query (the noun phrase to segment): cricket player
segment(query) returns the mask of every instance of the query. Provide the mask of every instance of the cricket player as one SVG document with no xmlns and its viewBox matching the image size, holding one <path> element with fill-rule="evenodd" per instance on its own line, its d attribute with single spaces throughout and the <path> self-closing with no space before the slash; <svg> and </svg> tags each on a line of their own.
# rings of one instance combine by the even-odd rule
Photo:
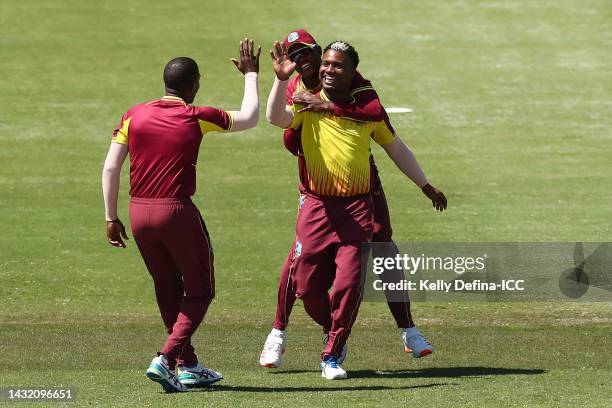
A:
<svg viewBox="0 0 612 408">
<path fill-rule="evenodd" d="M 318 76 L 321 62 L 321 49 L 312 35 L 305 30 L 301 29 L 289 33 L 282 43 L 287 50 L 289 60 L 295 62 L 298 75 L 293 77 L 288 85 L 286 95 L 286 106 L 292 106 L 295 99 L 297 104 L 306 105 L 308 110 L 326 111 L 340 117 L 346 117 L 358 120 L 375 120 L 381 116 L 382 108 L 377 94 L 370 82 L 357 71 L 351 82 L 351 95 L 354 101 L 348 104 L 325 101 L 318 96 L 322 86 Z M 290 269 L 292 262 L 290 252 L 282 268 L 279 283 L 276 314 L 273 327 L 267 338 L 260 355 L 260 365 L 267 368 L 280 368 L 282 355 L 285 350 L 287 338 L 285 331 L 292 308 L 296 298 L 289 281 Z M 420 358 L 433 352 L 433 347 L 416 328 L 412 317 L 409 298 L 405 296 L 399 303 L 396 298 L 387 303 L 401 333 L 404 350 L 412 353 L 413 357 Z M 381 181 L 372 155 L 370 155 L 371 166 L 372 196 L 374 203 L 374 226 L 372 242 L 392 242 L 392 231 L 388 207 Z M 298 158 L 299 174 L 302 185 L 307 185 L 305 161 L 302 150 L 300 129 L 287 129 L 284 133 L 285 147 Z M 326 335 L 329 331 L 331 322 L 329 317 L 320 323 Z M 343 363 L 348 348 L 345 346 L 338 360 L 339 365 Z M 396 282 L 402 280 L 403 276 L 393 277 Z M 392 277 L 385 273 L 382 278 Z"/>
<path fill-rule="evenodd" d="M 146 376 L 161 385 L 166 392 L 182 392 L 191 387 L 206 386 L 222 379 L 222 375 L 203 366 L 199 361 L 190 339 L 201 322 L 214 296 L 214 255 L 204 220 L 191 199 L 196 187 L 196 166 L 200 144 L 204 135 L 210 132 L 237 132 L 254 127 L 258 120 L 258 78 L 260 50 L 254 52 L 253 40 L 246 39 L 240 43 L 239 58 L 231 60 L 244 76 L 244 93 L 241 110 L 228 112 L 210 107 L 198 107 L 191 105 L 199 89 L 200 72 L 195 60 L 185 57 L 173 58 L 164 68 L 165 96 L 160 99 L 134 106 L 125 113 L 115 131 L 105 163 L 102 177 L 108 242 L 113 246 L 126 247 L 122 238 L 127 239 L 125 229 L 118 217 L 117 205 L 121 168 L 128 153 L 130 157 L 130 219 L 134 238 L 147 268 L 153 279 L 157 301 L 163 322 L 169 334 L 165 343 L 146 371 Z"/>
<path fill-rule="evenodd" d="M 432 201 L 435 208 L 441 211 L 446 208 L 446 199 L 442 193 L 430 185 L 409 148 L 396 136 L 383 108 L 379 119 L 367 121 L 356 121 L 350 118 L 338 117 L 326 112 L 310 110 L 302 105 L 285 106 L 285 96 L 290 76 L 297 64 L 289 59 L 286 47 L 276 41 L 272 55 L 276 77 L 267 105 L 267 118 L 273 124 L 282 128 L 301 128 L 301 143 L 305 160 L 306 184 L 301 186 L 302 198 L 296 228 L 296 241 L 292 252 L 289 281 L 296 296 L 302 299 L 307 313 L 318 323 L 325 321 L 325 316 L 331 316 L 331 325 L 326 346 L 321 356 L 322 377 L 329 379 L 347 378 L 347 374 L 338 362 L 358 312 L 362 294 L 363 284 L 360 274 L 361 243 L 370 241 L 373 230 L 373 202 L 371 192 L 370 137 L 380 144 L 395 163 Z M 322 88 L 320 95 L 323 100 L 347 104 L 352 102 L 351 85 L 360 58 L 352 46 L 342 41 L 335 41 L 325 48 L 319 71 Z"/>
</svg>

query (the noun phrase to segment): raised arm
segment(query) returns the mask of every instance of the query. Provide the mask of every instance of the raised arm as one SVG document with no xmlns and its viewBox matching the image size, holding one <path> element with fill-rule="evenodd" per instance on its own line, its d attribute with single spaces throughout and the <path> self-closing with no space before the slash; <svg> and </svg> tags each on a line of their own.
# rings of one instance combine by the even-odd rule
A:
<svg viewBox="0 0 612 408">
<path fill-rule="evenodd" d="M 102 176 L 103 198 L 104 196 L 106 225 L 108 243 L 114 246 L 125 248 L 125 244 L 122 238 L 128 239 L 125 228 L 119 219 L 117 208 L 121 169 L 126 157 L 128 153 L 128 145 L 112 142 L 111 143 L 104 165 Z"/>
<path fill-rule="evenodd" d="M 255 127 L 258 121 L 259 115 L 258 82 L 259 58 L 262 47 L 258 47 L 257 54 L 254 53 L 254 43 L 252 39 L 245 39 L 240 42 L 239 53 L 239 59 L 231 59 L 236 67 L 244 76 L 245 81 L 243 98 L 240 111 L 230 111 L 233 123 L 230 132 L 236 132 Z"/>
<path fill-rule="evenodd" d="M 286 104 L 285 94 L 287 90 L 289 79 L 291 75 L 295 70 L 296 64 L 288 59 L 286 48 L 276 40 L 273 45 L 273 49 L 270 52 L 274 69 L 276 76 L 267 102 L 266 115 L 268 121 L 274 125 L 285 129 L 291 125 L 293 118 L 293 112 Z"/>
</svg>

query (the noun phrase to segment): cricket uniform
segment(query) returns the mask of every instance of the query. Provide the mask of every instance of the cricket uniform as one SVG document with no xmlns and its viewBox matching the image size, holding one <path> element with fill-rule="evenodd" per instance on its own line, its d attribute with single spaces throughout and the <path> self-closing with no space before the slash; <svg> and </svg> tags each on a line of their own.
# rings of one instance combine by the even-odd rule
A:
<svg viewBox="0 0 612 408">
<path fill-rule="evenodd" d="M 379 102 L 378 97 L 370 82 L 364 78 L 357 72 L 351 83 L 351 92 L 355 102 L 351 104 L 334 104 L 334 116 L 343 117 L 366 121 L 371 120 L 377 121 L 383 119 L 383 109 Z M 370 154 L 372 198 L 374 202 L 374 220 L 372 242 L 392 242 L 392 231 L 388 206 L 373 156 Z M 280 330 L 285 330 L 293 306 L 296 298 L 292 290 L 289 278 L 291 274 L 292 256 L 291 251 L 281 269 L 277 299 L 277 309 L 273 327 Z M 307 173 L 306 164 L 301 143 L 301 129 L 290 129 L 284 131 L 284 139 L 285 147 L 298 158 L 299 177 L 303 188 L 307 190 Z M 403 328 L 413 326 L 409 300 L 407 296 L 404 302 L 388 302 L 390 309 L 398 327 Z M 296 93 L 305 91 L 315 94 L 321 91 L 321 85 L 315 89 L 306 88 L 299 74 L 289 83 L 286 94 L 286 105 L 293 105 L 292 96 Z M 316 322 L 321 325 L 326 334 L 330 329 L 331 321 L 329 317 L 322 317 Z"/>
<path fill-rule="evenodd" d="M 326 316 L 330 316 L 327 347 L 323 351 L 322 358 L 339 355 L 349 335 L 361 302 L 363 280 L 360 275 L 361 243 L 370 241 L 372 236 L 374 207 L 371 192 L 373 183 L 370 160 L 370 137 L 382 146 L 391 142 L 396 137 L 383 109 L 380 120 L 360 121 L 321 112 L 298 112 L 299 107 L 293 106 L 294 117 L 290 128 L 295 129 L 301 128 L 301 142 L 303 157 L 300 209 L 296 226 L 296 240 L 291 256 L 288 281 L 294 294 L 303 300 L 306 311 L 317 322 L 325 322 Z M 327 99 L 325 93 L 321 91 L 321 97 Z M 328 296 L 328 290 L 333 283 L 333 287 Z"/>
<path fill-rule="evenodd" d="M 205 314 L 215 292 L 214 271 L 214 258 L 208 232 L 202 216 L 191 200 L 196 188 L 196 166 L 199 148 L 203 135 L 211 131 L 228 132 L 232 126 L 232 117 L 228 112 L 208 107 L 195 107 L 187 104 L 179 97 L 167 96 L 161 99 L 132 107 L 122 118 L 120 124 L 113 134 L 114 142 L 128 145 L 130 158 L 130 218 L 133 235 L 147 268 L 153 279 L 160 313 L 169 335 L 160 353 L 166 356 L 172 369 L 176 363 L 182 366 L 195 366 L 198 361 L 190 340 Z"/>
</svg>

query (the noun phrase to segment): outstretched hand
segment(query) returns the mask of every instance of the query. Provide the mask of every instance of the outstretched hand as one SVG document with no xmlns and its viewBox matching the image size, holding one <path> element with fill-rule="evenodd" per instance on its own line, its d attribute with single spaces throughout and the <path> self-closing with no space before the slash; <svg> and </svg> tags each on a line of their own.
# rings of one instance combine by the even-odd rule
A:
<svg viewBox="0 0 612 408">
<path fill-rule="evenodd" d="M 326 111 L 328 112 L 333 111 L 334 107 L 332 102 L 322 100 L 319 95 L 314 95 L 308 92 L 300 92 L 293 95 L 292 100 L 294 104 L 299 105 L 304 105 L 304 107 L 298 110 L 298 113 L 305 112 L 305 111 L 320 112 Z"/>
<path fill-rule="evenodd" d="M 259 73 L 259 58 L 261 49 L 258 45 L 257 54 L 254 53 L 254 43 L 253 39 L 246 38 L 240 42 L 239 51 L 239 60 L 232 58 L 231 60 L 239 71 L 243 74 L 251 72 Z"/>
<path fill-rule="evenodd" d="M 123 239 L 129 240 L 122 222 L 118 219 L 115 220 L 106 222 L 107 237 L 109 244 L 116 247 L 120 247 L 125 248 L 126 246 Z"/>
<path fill-rule="evenodd" d="M 273 68 L 275 72 L 278 79 L 282 81 L 288 80 L 296 68 L 296 63 L 291 61 L 288 56 L 287 50 L 284 45 L 276 41 L 273 44 L 273 48 L 270 53 L 272 60 Z"/>
<path fill-rule="evenodd" d="M 422 187 L 422 191 L 432 202 L 433 207 L 437 210 L 440 211 L 447 209 L 447 200 L 444 194 L 439 190 L 429 184 Z"/>
</svg>

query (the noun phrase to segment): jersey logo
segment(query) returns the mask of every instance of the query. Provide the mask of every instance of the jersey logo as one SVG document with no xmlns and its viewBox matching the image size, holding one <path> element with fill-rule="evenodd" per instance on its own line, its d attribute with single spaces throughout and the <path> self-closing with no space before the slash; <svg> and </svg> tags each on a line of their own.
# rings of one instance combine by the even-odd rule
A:
<svg viewBox="0 0 612 408">
<path fill-rule="evenodd" d="M 303 207 L 306 200 L 306 196 L 304 195 L 300 195 L 299 204 L 299 209 L 301 210 Z"/>
<path fill-rule="evenodd" d="M 288 35 L 287 39 L 289 43 L 293 42 L 298 39 L 299 36 L 297 32 L 293 32 Z"/>
<path fill-rule="evenodd" d="M 301 255 L 302 249 L 302 243 L 299 241 L 296 242 L 295 251 L 295 256 L 298 257 Z"/>
</svg>

